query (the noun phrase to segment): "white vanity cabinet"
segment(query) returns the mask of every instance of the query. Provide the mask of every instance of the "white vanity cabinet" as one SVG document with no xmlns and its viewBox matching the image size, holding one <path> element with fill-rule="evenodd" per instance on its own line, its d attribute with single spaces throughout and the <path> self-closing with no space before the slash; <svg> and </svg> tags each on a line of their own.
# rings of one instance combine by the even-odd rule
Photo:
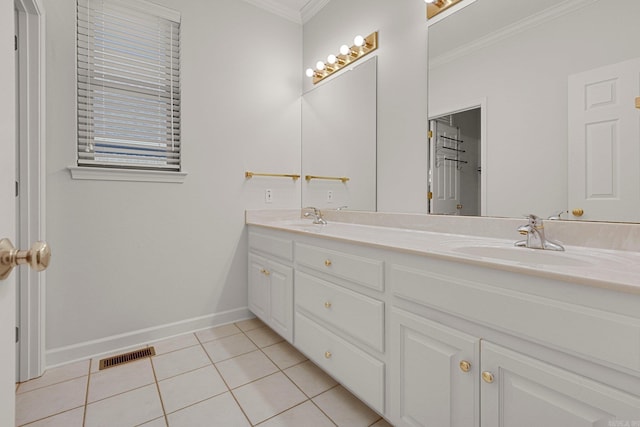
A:
<svg viewBox="0 0 640 427">
<path fill-rule="evenodd" d="M 250 232 L 248 261 L 249 265 L 248 278 L 248 308 L 260 319 L 288 341 L 292 343 L 293 337 L 293 244 L 291 240 L 257 232 Z"/>
<path fill-rule="evenodd" d="M 362 243 L 348 229 L 349 240 L 300 227 L 294 231 L 249 226 L 249 308 L 309 358 L 395 426 L 497 427 L 586 426 L 599 427 L 640 425 L 640 293 L 626 292 L 606 284 L 590 286 L 579 277 L 544 274 L 544 270 L 534 271 L 405 249 L 400 242 L 388 247 L 376 242 Z M 374 235 L 368 228 L 364 237 Z"/>
<path fill-rule="evenodd" d="M 391 394 L 391 417 L 395 426 L 428 427 L 432 426 L 471 427 L 479 425 L 480 351 L 480 339 L 400 309 L 393 308 L 391 315 L 391 361 L 389 375 Z"/>
<path fill-rule="evenodd" d="M 295 242 L 295 329 L 294 344 L 313 361 L 378 412 L 384 413 L 385 365 L 384 360 L 385 306 L 378 291 L 384 290 L 383 260 L 354 254 L 341 251 L 326 242 L 311 244 Z"/>
<path fill-rule="evenodd" d="M 482 351 L 481 426 L 523 427 L 552 426 L 576 426 L 595 427 L 617 425 L 640 425 L 640 398 L 568 371 L 489 342 L 482 341 Z"/>
<path fill-rule="evenodd" d="M 567 425 L 576 426 L 605 426 L 616 420 L 640 423 L 640 313 L 633 311 L 638 299 L 612 294 L 604 301 L 600 290 L 445 261 L 407 256 L 406 263 L 390 265 L 390 283 L 396 307 L 391 310 L 391 366 L 390 371 L 391 419 L 395 426 L 424 426 L 443 425 L 459 427 L 498 426 L 506 427 Z M 616 383 L 617 374 L 605 366 L 632 373 L 626 384 L 636 383 L 631 390 L 624 390 L 625 382 Z M 530 350 L 537 356 L 524 355 Z"/>
</svg>

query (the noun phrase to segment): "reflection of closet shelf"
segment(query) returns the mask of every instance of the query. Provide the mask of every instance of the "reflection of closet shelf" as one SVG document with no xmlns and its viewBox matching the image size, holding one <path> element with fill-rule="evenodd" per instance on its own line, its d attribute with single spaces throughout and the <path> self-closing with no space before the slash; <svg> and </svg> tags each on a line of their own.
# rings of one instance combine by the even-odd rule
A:
<svg viewBox="0 0 640 427">
<path fill-rule="evenodd" d="M 453 159 L 445 157 L 443 160 L 448 161 L 455 162 L 459 163 L 466 164 L 469 162 L 467 161 L 457 159 Z"/>
<path fill-rule="evenodd" d="M 454 148 L 448 147 L 442 146 L 444 147 L 440 147 L 440 149 L 444 149 L 453 151 L 463 153 L 467 152 L 466 151 L 466 150 Z"/>
<path fill-rule="evenodd" d="M 456 167 L 458 170 L 462 169 L 463 165 L 468 164 L 468 161 L 460 159 L 460 153 L 466 153 L 466 150 L 459 148 L 464 141 L 454 138 L 442 135 L 439 135 L 436 141 L 436 150 L 435 148 L 436 161 L 435 166 L 439 167 L 446 161 L 457 163 Z M 456 157 L 454 158 L 448 157 L 447 153 Z"/>
<path fill-rule="evenodd" d="M 440 134 L 439 138 L 449 140 L 447 141 L 452 141 L 459 144 L 465 142 L 462 140 L 460 140 L 453 138 L 441 135 Z"/>
</svg>

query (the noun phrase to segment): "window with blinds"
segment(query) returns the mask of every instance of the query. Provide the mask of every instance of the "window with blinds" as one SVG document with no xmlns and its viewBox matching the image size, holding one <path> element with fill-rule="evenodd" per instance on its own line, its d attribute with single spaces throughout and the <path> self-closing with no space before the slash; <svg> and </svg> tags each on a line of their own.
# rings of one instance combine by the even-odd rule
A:
<svg viewBox="0 0 640 427">
<path fill-rule="evenodd" d="M 77 64 L 78 166 L 181 171 L 180 107 L 180 13 L 140 0 L 77 0 Z"/>
</svg>

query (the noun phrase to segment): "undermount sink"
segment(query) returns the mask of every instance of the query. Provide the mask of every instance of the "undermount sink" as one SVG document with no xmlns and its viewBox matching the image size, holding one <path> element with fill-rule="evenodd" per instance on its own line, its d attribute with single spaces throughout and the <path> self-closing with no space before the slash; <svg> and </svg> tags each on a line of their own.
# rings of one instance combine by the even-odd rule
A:
<svg viewBox="0 0 640 427">
<path fill-rule="evenodd" d="M 477 245 L 479 246 L 466 246 L 455 248 L 454 251 L 464 254 L 497 260 L 516 262 L 524 264 L 567 266 L 579 267 L 593 265 L 589 260 L 570 255 L 565 252 L 515 247 L 487 246 Z"/>
</svg>

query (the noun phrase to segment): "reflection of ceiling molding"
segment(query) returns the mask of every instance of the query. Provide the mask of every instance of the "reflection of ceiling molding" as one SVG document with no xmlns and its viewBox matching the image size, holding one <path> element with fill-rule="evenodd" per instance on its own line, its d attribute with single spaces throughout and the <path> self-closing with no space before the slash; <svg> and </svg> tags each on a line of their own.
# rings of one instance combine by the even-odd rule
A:
<svg viewBox="0 0 640 427">
<path fill-rule="evenodd" d="M 295 23 L 300 24 L 306 22 L 325 6 L 330 0 L 309 0 L 303 7 L 299 9 L 284 5 L 280 0 L 245 0 L 244 1 Z"/>
<path fill-rule="evenodd" d="M 472 53 L 522 32 L 543 24 L 596 2 L 600 0 L 568 0 L 563 3 L 549 8 L 500 29 L 494 32 L 433 58 L 429 58 L 429 68 L 433 69 L 455 60 L 468 54 Z"/>
</svg>

